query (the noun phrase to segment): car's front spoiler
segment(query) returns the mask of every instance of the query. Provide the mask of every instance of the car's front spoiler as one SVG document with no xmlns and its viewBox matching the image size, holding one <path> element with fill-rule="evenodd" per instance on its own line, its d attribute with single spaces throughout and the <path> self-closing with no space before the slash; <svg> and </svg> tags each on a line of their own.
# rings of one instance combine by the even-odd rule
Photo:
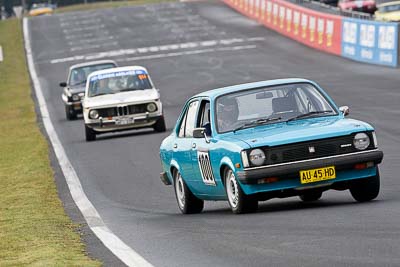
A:
<svg viewBox="0 0 400 267">
<path fill-rule="evenodd" d="M 353 153 L 320 158 L 285 163 L 251 168 L 247 168 L 241 171 L 237 171 L 236 175 L 239 181 L 244 184 L 256 184 L 259 179 L 271 177 L 283 176 L 297 173 L 301 170 L 333 166 L 340 169 L 340 167 L 354 165 L 359 163 L 372 162 L 375 164 L 381 163 L 383 158 L 383 152 L 377 149 L 358 152 Z"/>
<path fill-rule="evenodd" d="M 135 118 L 134 123 L 122 125 L 117 125 L 115 121 L 116 120 L 106 120 L 100 119 L 98 122 L 90 123 L 85 124 L 90 128 L 94 130 L 98 133 L 107 132 L 114 132 L 121 131 L 138 128 L 152 127 L 157 121 L 158 120 L 164 116 L 160 115 L 152 116 L 147 115 L 146 116 L 138 117 Z"/>
</svg>

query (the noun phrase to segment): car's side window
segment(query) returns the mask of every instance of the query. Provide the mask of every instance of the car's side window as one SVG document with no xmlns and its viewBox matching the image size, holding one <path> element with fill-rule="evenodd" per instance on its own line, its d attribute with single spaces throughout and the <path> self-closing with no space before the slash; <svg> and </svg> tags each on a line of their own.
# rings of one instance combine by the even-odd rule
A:
<svg viewBox="0 0 400 267">
<path fill-rule="evenodd" d="M 189 106 L 186 118 L 185 129 L 184 137 L 192 137 L 193 135 L 193 130 L 195 126 L 196 116 L 199 100 L 198 102 L 197 100 L 190 103 Z"/>
<path fill-rule="evenodd" d="M 200 108 L 200 112 L 198 113 L 197 124 L 196 122 L 196 127 L 200 127 L 205 128 L 205 133 L 209 136 L 211 136 L 210 114 L 210 102 L 207 100 L 203 100 L 201 103 Z"/>
<path fill-rule="evenodd" d="M 180 138 L 184 137 L 185 133 L 185 127 L 187 115 L 187 109 L 182 119 L 181 124 L 179 130 L 178 137 L 182 137 Z"/>
</svg>

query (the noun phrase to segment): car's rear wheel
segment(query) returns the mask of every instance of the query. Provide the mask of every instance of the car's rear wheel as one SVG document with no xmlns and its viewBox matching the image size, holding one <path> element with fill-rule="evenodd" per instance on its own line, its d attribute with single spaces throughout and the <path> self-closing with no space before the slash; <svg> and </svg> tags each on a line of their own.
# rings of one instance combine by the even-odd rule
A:
<svg viewBox="0 0 400 267">
<path fill-rule="evenodd" d="M 73 120 L 77 118 L 77 115 L 71 107 L 71 106 L 66 105 L 65 107 L 66 119 L 69 120 Z"/>
<path fill-rule="evenodd" d="M 178 171 L 175 171 L 174 176 L 174 185 L 175 193 L 179 209 L 180 209 L 183 214 L 191 214 L 200 213 L 203 209 L 204 205 L 204 201 L 200 199 L 199 199 L 195 196 L 193 194 L 187 186 L 181 175 Z"/>
<path fill-rule="evenodd" d="M 96 139 L 96 133 L 93 129 L 89 128 L 85 123 L 85 133 L 86 141 L 95 141 Z"/>
<path fill-rule="evenodd" d="M 154 126 L 154 130 L 157 132 L 165 132 L 166 130 L 166 126 L 164 117 L 163 116 L 159 119 L 158 119 Z"/>
<path fill-rule="evenodd" d="M 232 170 L 228 168 L 226 169 L 224 177 L 226 193 L 227 193 L 228 201 L 233 213 L 237 214 L 248 213 L 257 211 L 258 207 L 258 200 L 253 196 L 246 195 L 243 191 L 238 183 L 236 178 Z"/>
<path fill-rule="evenodd" d="M 374 199 L 378 196 L 380 189 L 380 176 L 378 167 L 377 166 L 377 171 L 375 176 L 370 177 L 361 179 L 354 180 L 352 183 L 350 190 L 351 194 L 356 201 L 360 202 L 364 202 L 369 201 Z"/>
<path fill-rule="evenodd" d="M 322 195 L 322 192 L 308 192 L 304 194 L 299 196 L 300 199 L 305 202 L 311 202 L 316 201 L 320 199 Z"/>
</svg>

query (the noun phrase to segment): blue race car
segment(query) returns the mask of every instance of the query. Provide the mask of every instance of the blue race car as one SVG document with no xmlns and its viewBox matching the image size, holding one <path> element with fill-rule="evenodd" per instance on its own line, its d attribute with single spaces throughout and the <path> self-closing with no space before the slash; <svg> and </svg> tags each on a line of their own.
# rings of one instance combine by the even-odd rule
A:
<svg viewBox="0 0 400 267">
<path fill-rule="evenodd" d="M 360 202 L 372 200 L 379 195 L 380 183 L 378 164 L 383 160 L 383 152 L 379 150 L 374 129 L 370 124 L 345 117 L 350 112 L 347 106 L 338 108 L 330 97 L 315 82 L 303 79 L 279 79 L 232 86 L 208 91 L 191 97 L 186 103 L 172 133 L 162 141 L 160 155 L 163 171 L 159 176 L 166 186 L 173 184 L 179 208 L 185 214 L 202 212 L 205 200 L 227 200 L 234 213 L 255 212 L 258 207 L 258 202 L 274 198 L 298 196 L 304 201 L 315 201 L 321 198 L 323 192 L 330 189 L 341 190 L 349 189 L 354 199 Z"/>
</svg>

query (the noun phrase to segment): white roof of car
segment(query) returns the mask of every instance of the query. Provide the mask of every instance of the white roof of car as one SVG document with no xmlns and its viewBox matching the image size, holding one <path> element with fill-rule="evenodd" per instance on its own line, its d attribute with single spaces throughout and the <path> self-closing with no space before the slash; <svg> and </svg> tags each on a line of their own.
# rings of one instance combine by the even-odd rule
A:
<svg viewBox="0 0 400 267">
<path fill-rule="evenodd" d="M 70 68 L 70 70 L 77 68 L 88 66 L 97 65 L 105 64 L 109 63 L 117 65 L 117 63 L 115 61 L 111 60 L 98 60 L 100 61 L 95 61 L 85 62 L 73 65 Z"/>
<path fill-rule="evenodd" d="M 89 81 L 89 77 L 95 76 L 95 75 L 111 73 L 118 72 L 131 71 L 142 70 L 146 72 L 147 72 L 146 68 L 145 68 L 141 66 L 127 66 L 125 67 L 121 67 L 106 69 L 93 72 L 89 75 L 88 79 Z"/>
</svg>

